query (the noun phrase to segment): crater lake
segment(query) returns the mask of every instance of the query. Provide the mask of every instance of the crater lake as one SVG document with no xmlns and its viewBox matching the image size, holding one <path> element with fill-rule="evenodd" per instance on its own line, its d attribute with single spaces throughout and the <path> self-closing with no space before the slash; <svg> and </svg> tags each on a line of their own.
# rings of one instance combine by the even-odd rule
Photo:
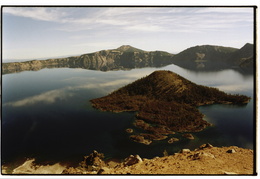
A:
<svg viewBox="0 0 260 179">
<path fill-rule="evenodd" d="M 79 163 L 85 155 L 89 155 L 94 150 L 105 154 L 105 159 L 123 159 L 132 154 L 137 154 L 144 158 L 152 158 L 156 156 L 163 156 L 165 151 L 170 155 L 184 148 L 194 149 L 205 143 L 209 143 L 217 147 L 234 145 L 240 147 L 254 149 L 255 139 L 255 89 L 254 82 L 256 77 L 252 74 L 244 74 L 232 69 L 216 71 L 192 71 L 173 65 L 168 66 L 156 68 L 152 67 L 140 68 L 128 70 L 100 71 L 77 68 L 47 68 L 36 71 L 25 71 L 18 73 L 3 74 L 2 79 L 2 164 L 34 158 L 39 162 L 45 163 L 60 162 L 75 165 Z M 170 144 L 165 140 L 153 142 L 150 146 L 134 142 L 129 139 L 129 135 L 125 130 L 129 128 L 134 128 L 133 124 L 135 112 L 123 112 L 119 113 L 105 112 L 94 109 L 89 100 L 107 95 L 115 90 L 150 74 L 157 70 L 170 70 L 197 84 L 214 87 L 231 94 L 243 94 L 251 97 L 251 101 L 246 105 L 242 106 L 217 104 L 202 106 L 198 109 L 205 115 L 204 119 L 213 125 L 200 132 L 192 133 L 194 140 L 184 139 L 174 143 Z"/>
</svg>

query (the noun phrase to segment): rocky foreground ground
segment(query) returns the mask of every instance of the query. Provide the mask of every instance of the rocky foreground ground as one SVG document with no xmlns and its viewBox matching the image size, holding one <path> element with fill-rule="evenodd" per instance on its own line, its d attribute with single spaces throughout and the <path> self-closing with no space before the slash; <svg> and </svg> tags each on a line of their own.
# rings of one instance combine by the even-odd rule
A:
<svg viewBox="0 0 260 179">
<path fill-rule="evenodd" d="M 106 162 L 102 160 L 104 156 L 96 151 L 89 155 L 84 157 L 84 160 L 80 163 L 78 167 L 67 167 L 59 164 L 43 166 L 34 164 L 34 160 L 28 160 L 22 165 L 13 170 L 8 174 L 175 174 L 179 175 L 186 174 L 209 174 L 232 175 L 252 175 L 256 174 L 254 170 L 254 154 L 253 150 L 240 148 L 235 146 L 225 147 L 214 147 L 209 144 L 205 144 L 192 151 L 185 149 L 182 150 L 178 153 L 163 157 L 156 157 L 152 159 L 148 159 L 142 158 L 138 155 L 131 155 L 122 162 L 120 163 L 113 161 L 108 161 Z M 7 174 L 8 168 L 2 165 L 2 174 Z"/>
</svg>

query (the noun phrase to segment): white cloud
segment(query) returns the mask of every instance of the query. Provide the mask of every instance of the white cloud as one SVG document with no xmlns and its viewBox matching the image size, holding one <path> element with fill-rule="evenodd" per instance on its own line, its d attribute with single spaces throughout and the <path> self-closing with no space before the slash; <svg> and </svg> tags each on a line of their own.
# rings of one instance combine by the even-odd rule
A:
<svg viewBox="0 0 260 179">
<path fill-rule="evenodd" d="M 54 30 L 66 32 L 73 32 L 86 31 L 94 29 L 88 26 L 78 26 L 74 24 L 68 25 L 67 23 L 66 25 L 54 28 Z"/>
<path fill-rule="evenodd" d="M 4 7 L 3 9 L 3 13 L 15 15 L 13 16 L 19 16 L 26 17 L 37 20 L 45 21 L 64 22 L 62 18 L 66 16 L 68 14 L 63 11 L 61 11 L 57 8 L 46 8 L 38 7 L 30 8 L 12 7 Z"/>
<path fill-rule="evenodd" d="M 252 13 L 252 8 L 165 8 L 140 8 L 136 7 L 122 8 L 118 7 L 110 8 L 79 8 L 78 11 L 80 15 L 76 15 L 77 11 L 69 10 L 69 8 L 40 8 L 42 7 L 30 8 L 6 7 L 3 12 L 18 16 L 28 17 L 36 20 L 51 21 L 63 23 L 65 24 L 55 29 L 58 30 L 70 32 L 92 30 L 99 30 L 105 27 L 117 28 L 122 30 L 133 31 L 160 32 L 171 31 L 173 32 L 182 30 L 185 28 L 195 31 L 215 29 L 231 27 L 236 27 L 239 22 L 253 22 Z"/>
<path fill-rule="evenodd" d="M 88 42 L 74 44 L 71 46 L 79 48 L 82 47 L 80 48 L 85 48 L 89 50 L 89 53 L 99 51 L 99 50 L 110 49 L 117 48 L 122 45 L 122 42 L 113 42 L 115 41 L 109 42 L 101 42 L 97 41 L 95 42 L 92 41 Z M 89 38 L 91 37 L 87 36 L 81 35 L 83 36 L 76 36 L 76 38 Z M 72 37 L 70 38 L 75 38 L 73 37 Z M 99 48 L 102 47 L 102 49 Z"/>
<path fill-rule="evenodd" d="M 5 23 L 13 30 L 17 37 L 9 36 L 8 43 L 12 44 L 12 46 L 3 45 L 5 51 L 4 56 L 10 58 L 22 58 L 32 58 L 45 57 L 47 53 L 51 56 L 58 56 L 63 55 L 64 51 L 68 54 L 75 54 L 88 53 L 104 49 L 110 49 L 125 44 L 130 44 L 141 48 L 157 50 L 172 51 L 174 44 L 178 44 L 174 51 L 178 52 L 190 46 L 205 43 L 217 43 L 229 47 L 234 39 L 243 39 L 239 46 L 245 42 L 251 42 L 253 38 L 253 13 L 252 8 L 185 8 L 157 7 L 153 8 L 147 7 L 105 7 L 95 8 L 89 7 L 71 8 L 37 7 L 33 8 L 17 7 L 4 7 L 3 12 L 10 15 L 21 16 L 36 20 L 54 22 L 49 24 L 43 23 L 41 30 L 48 29 L 44 39 L 38 34 L 35 27 L 35 33 L 31 33 L 27 30 L 35 21 L 26 21 L 26 31 L 19 30 L 18 25 Z M 32 46 L 29 42 L 35 42 L 41 40 L 36 46 Z M 23 50 L 26 46 L 32 53 Z M 8 31 L 4 31 L 4 36 L 8 35 Z M 27 38 L 26 45 L 24 39 L 27 36 L 32 38 Z M 8 16 L 4 17 L 7 23 Z M 11 49 L 15 49 L 13 54 Z M 46 48 L 42 48 L 45 44 Z"/>
<path fill-rule="evenodd" d="M 116 8 L 101 8 L 101 11 L 98 12 L 97 17 L 103 17 L 101 18 L 107 17 L 112 18 L 110 17 L 117 18 L 125 18 L 125 17 L 129 18 L 136 17 L 134 16 L 142 14 L 153 13 L 158 12 L 159 8 L 142 8 L 134 7 L 124 8 L 120 7 L 118 8 L 114 7 Z M 132 16 L 129 16 L 130 15 Z"/>
<path fill-rule="evenodd" d="M 167 30 L 166 29 L 162 27 L 157 25 L 145 24 L 132 24 L 134 25 L 130 26 L 123 27 L 124 30 L 137 31 L 152 32 L 156 32 L 169 31 Z"/>
<path fill-rule="evenodd" d="M 220 14 L 227 13 L 227 14 L 234 13 L 240 13 L 238 14 L 245 13 L 253 13 L 253 8 L 249 8 L 235 7 L 231 8 L 227 7 L 220 8 L 222 7 L 213 7 L 209 8 L 201 8 L 195 11 L 197 13 L 222 13 Z"/>
<path fill-rule="evenodd" d="M 104 19 L 106 18 L 102 19 L 104 18 L 97 20 L 96 22 L 98 23 L 111 25 L 116 26 L 120 26 L 129 25 L 129 22 L 125 21 L 122 20 L 118 18 L 119 19 L 114 18 L 116 19 L 112 19 L 108 18 L 110 19 Z"/>
</svg>

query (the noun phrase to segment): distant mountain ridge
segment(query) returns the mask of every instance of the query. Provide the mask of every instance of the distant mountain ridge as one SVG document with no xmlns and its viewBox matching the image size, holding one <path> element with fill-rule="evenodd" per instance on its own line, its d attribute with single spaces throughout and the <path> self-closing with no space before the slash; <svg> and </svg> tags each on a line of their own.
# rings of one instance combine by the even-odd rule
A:
<svg viewBox="0 0 260 179">
<path fill-rule="evenodd" d="M 65 58 L 49 59 L 45 60 L 35 60 L 23 62 L 5 63 L 4 62 L 2 66 L 3 74 L 9 73 L 13 73 L 23 71 L 35 71 L 39 70 L 43 68 L 81 68 L 86 69 L 106 71 L 113 70 L 126 70 L 135 68 L 152 67 L 159 67 L 171 64 L 171 58 L 174 55 L 166 52 L 156 51 L 152 51 L 148 52 L 132 47 L 128 45 L 124 45 L 116 49 L 108 50 L 102 50 L 97 52 L 85 54 L 78 56 L 69 57 Z"/>
<path fill-rule="evenodd" d="M 172 64 L 178 65 L 178 66 L 192 70 L 217 70 L 231 68 L 253 72 L 255 62 L 254 45 L 248 43 L 240 49 L 219 46 L 207 45 L 197 46 L 189 48 L 175 55 L 164 51 L 146 51 L 127 45 L 123 45 L 115 49 L 109 50 L 103 50 L 96 52 L 76 56 L 43 60 L 34 60 L 22 62 L 2 63 L 2 70 L 3 74 L 24 71 L 35 71 L 44 68 L 79 68 L 104 71 L 115 70 L 126 70 L 135 68 L 152 67 L 160 67 Z"/>
<path fill-rule="evenodd" d="M 234 63 L 235 63 L 235 65 L 240 67 L 241 68 L 245 70 L 249 70 L 249 71 L 254 68 L 255 60 L 254 48 L 253 44 L 246 43 L 242 48 L 238 50 L 233 53 L 229 60 L 230 61 Z"/>
<path fill-rule="evenodd" d="M 253 70 L 253 66 L 247 67 L 248 66 L 241 67 L 240 64 L 243 60 L 243 59 L 253 57 L 254 53 L 253 45 L 251 44 L 247 44 L 240 49 L 239 49 L 228 47 L 217 46 L 207 45 L 197 46 L 189 48 L 181 52 L 173 57 L 173 63 L 184 68 L 187 68 L 193 70 L 215 70 L 229 68 L 239 68 L 239 67 L 243 68 L 247 70 L 250 68 L 249 70 Z"/>
</svg>

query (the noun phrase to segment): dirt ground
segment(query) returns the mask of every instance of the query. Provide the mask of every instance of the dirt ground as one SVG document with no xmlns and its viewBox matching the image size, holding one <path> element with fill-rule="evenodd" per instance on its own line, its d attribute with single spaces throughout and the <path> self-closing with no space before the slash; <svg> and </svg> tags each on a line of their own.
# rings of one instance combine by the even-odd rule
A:
<svg viewBox="0 0 260 179">
<path fill-rule="evenodd" d="M 239 148 L 235 146 L 225 147 L 217 148 L 219 147 L 207 146 L 205 145 L 193 151 L 188 150 L 190 149 L 184 149 L 180 152 L 173 155 L 162 157 L 156 157 L 152 159 L 145 159 L 138 156 L 134 159 L 132 163 L 128 161 L 128 163 L 124 162 L 118 163 L 110 161 L 107 166 L 95 171 L 83 171 L 82 169 L 78 168 L 67 167 L 68 174 L 168 174 L 172 175 L 175 174 L 179 175 L 186 174 L 193 174 L 206 175 L 210 174 L 231 175 L 254 175 L 256 174 L 254 170 L 255 166 L 254 157 L 254 153 L 252 149 L 247 149 Z M 22 165 L 13 170 L 11 174 L 61 174 L 66 167 L 59 164 L 43 166 L 37 166 L 33 165 L 33 160 L 28 160 Z M 8 169 L 2 166 L 2 174 L 5 174 Z"/>
<path fill-rule="evenodd" d="M 212 148 L 206 148 L 202 150 L 178 153 L 174 155 L 159 158 L 155 158 L 150 160 L 144 159 L 143 161 L 131 166 L 125 167 L 120 167 L 111 169 L 103 173 L 114 174 L 177 174 L 242 174 L 240 175 L 249 174 L 254 174 L 254 163 L 253 150 L 239 148 L 237 147 L 226 147 L 220 148 L 214 147 Z"/>
</svg>

